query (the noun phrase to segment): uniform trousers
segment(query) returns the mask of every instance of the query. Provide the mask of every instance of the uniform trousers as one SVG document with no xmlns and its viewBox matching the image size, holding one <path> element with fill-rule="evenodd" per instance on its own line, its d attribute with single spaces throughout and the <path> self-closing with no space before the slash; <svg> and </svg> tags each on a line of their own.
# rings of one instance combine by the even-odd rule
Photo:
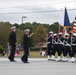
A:
<svg viewBox="0 0 76 75">
<path fill-rule="evenodd" d="M 22 56 L 22 60 L 26 61 L 27 63 L 28 59 L 29 52 L 29 48 L 30 47 L 26 46 L 24 48 L 24 55 Z"/>
<path fill-rule="evenodd" d="M 11 49 L 9 57 L 9 58 L 12 62 L 14 59 L 15 49 L 16 51 L 16 45 L 14 44 L 15 45 L 11 45 Z"/>
<path fill-rule="evenodd" d="M 64 48 L 63 44 L 58 44 L 58 56 L 60 56 L 63 52 Z"/>
<path fill-rule="evenodd" d="M 52 55 L 52 48 L 53 50 L 52 45 L 48 44 L 47 47 L 47 55 Z"/>
<path fill-rule="evenodd" d="M 70 46 L 64 46 L 63 56 L 66 57 L 69 52 L 69 55 L 71 58 L 72 54 L 71 56 L 71 50 Z"/>
<path fill-rule="evenodd" d="M 76 45 L 72 45 L 72 56 L 73 58 L 76 52 Z"/>
<path fill-rule="evenodd" d="M 55 53 L 58 52 L 58 44 L 53 44 L 53 48 L 52 55 L 54 55 L 55 57 Z"/>
</svg>

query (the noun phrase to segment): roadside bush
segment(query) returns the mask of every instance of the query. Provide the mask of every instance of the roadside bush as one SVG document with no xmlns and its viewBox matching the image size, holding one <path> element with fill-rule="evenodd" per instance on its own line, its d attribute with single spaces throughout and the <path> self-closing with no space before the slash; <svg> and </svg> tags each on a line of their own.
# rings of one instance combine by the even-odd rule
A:
<svg viewBox="0 0 76 75">
<path fill-rule="evenodd" d="M 1 51 L 5 50 L 2 45 L 1 47 L 0 45 L 0 51 L 3 50 Z"/>
</svg>

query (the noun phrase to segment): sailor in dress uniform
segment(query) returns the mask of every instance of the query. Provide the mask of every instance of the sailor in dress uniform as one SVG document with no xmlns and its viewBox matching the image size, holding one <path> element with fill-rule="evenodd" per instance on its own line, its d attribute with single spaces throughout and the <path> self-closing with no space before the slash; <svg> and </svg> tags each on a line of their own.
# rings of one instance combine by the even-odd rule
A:
<svg viewBox="0 0 76 75">
<path fill-rule="evenodd" d="M 52 57 L 51 56 L 52 61 L 55 61 L 56 60 L 55 55 L 56 52 L 58 52 L 58 40 L 57 42 L 58 37 L 56 33 L 53 35 L 53 46 Z"/>
<path fill-rule="evenodd" d="M 70 38 L 68 33 L 65 34 L 64 43 L 64 48 L 62 61 L 64 62 L 68 61 L 66 57 L 69 52 L 69 54 L 70 58 L 71 56 L 71 52 L 70 43 L 70 41 L 71 43 Z"/>
<path fill-rule="evenodd" d="M 49 35 L 47 43 L 47 50 L 48 60 L 50 60 L 50 57 L 52 54 L 53 45 L 52 45 L 53 33 L 51 30 L 49 33 Z"/>
<path fill-rule="evenodd" d="M 72 58 L 71 59 L 72 63 L 76 63 L 76 59 L 74 58 L 76 51 L 76 33 L 73 33 L 72 40 L 71 39 L 72 45 Z"/>
<path fill-rule="evenodd" d="M 59 33 L 58 42 L 58 59 L 57 57 L 56 61 L 61 61 L 61 57 L 60 57 L 64 49 L 63 43 L 63 39 L 64 40 L 62 36 L 62 32 Z"/>
</svg>

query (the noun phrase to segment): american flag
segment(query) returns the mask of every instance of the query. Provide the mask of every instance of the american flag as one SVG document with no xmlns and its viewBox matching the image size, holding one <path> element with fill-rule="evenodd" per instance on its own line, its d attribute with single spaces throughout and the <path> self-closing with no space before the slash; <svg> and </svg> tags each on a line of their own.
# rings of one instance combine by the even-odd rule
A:
<svg viewBox="0 0 76 75">
<path fill-rule="evenodd" d="M 76 32 L 76 17 L 75 15 L 75 20 L 73 25 L 72 32 Z"/>
</svg>

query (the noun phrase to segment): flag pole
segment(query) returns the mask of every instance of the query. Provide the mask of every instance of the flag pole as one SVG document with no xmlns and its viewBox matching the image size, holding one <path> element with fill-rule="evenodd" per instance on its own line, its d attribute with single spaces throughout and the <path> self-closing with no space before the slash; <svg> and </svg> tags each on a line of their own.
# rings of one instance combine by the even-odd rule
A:
<svg viewBox="0 0 76 75">
<path fill-rule="evenodd" d="M 58 35 L 59 37 L 60 27 L 65 27 L 63 26 L 64 24 L 63 20 L 64 18 L 63 13 L 64 15 L 62 7 L 61 10 L 60 19 L 59 28 L 58 32 L 59 30 Z"/>
<path fill-rule="evenodd" d="M 66 31 L 67 33 L 67 28 L 69 31 L 70 25 L 70 23 L 68 13 L 66 7 L 65 8 L 64 13 L 61 7 L 62 14 L 61 12 L 61 19 L 60 17 L 61 21 L 60 20 L 61 24 L 59 27 L 59 32 L 60 30 L 60 26 L 64 27 L 63 28 L 63 36 L 65 36 Z"/>
</svg>

